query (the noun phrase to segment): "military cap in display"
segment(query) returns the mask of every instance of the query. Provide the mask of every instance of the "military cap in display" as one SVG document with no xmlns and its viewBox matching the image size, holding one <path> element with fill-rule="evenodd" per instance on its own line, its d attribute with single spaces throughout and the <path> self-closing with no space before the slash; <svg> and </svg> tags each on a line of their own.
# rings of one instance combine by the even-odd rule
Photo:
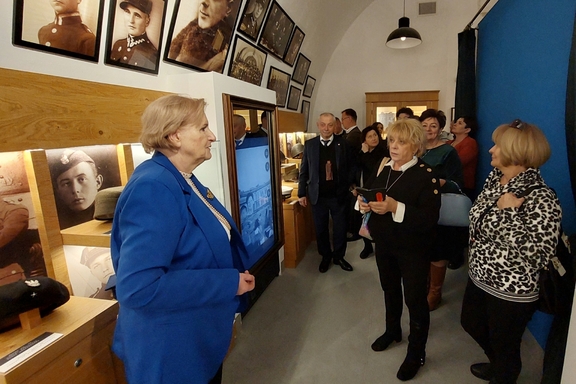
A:
<svg viewBox="0 0 576 384">
<path fill-rule="evenodd" d="M 112 220 L 114 215 L 115 209 L 120 195 L 124 188 L 124 186 L 117 186 L 108 188 L 98 191 L 95 198 L 95 203 L 94 219 L 99 220 Z"/>
<path fill-rule="evenodd" d="M 120 4 L 121 9 L 126 9 L 127 5 L 131 5 L 144 12 L 149 15 L 152 9 L 152 1 L 150 0 L 123 0 Z"/>
<path fill-rule="evenodd" d="M 82 162 L 94 164 L 94 160 L 83 151 L 74 149 L 65 149 L 61 155 L 52 167 L 51 172 L 53 180 L 54 181 L 63 173 Z"/>
<path fill-rule="evenodd" d="M 95 259 L 102 255 L 106 254 L 110 254 L 110 250 L 109 248 L 97 247 L 86 247 L 83 251 L 81 256 L 80 263 L 88 267 L 93 263 Z"/>
</svg>

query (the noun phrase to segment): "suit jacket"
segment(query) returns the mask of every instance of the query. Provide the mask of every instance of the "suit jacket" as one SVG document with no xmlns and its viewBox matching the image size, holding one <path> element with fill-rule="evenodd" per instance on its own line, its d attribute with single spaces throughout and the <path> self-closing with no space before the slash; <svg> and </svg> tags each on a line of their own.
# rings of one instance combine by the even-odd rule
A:
<svg viewBox="0 0 576 384">
<path fill-rule="evenodd" d="M 319 162 L 320 158 L 320 135 L 305 142 L 304 151 L 300 167 L 298 190 L 298 197 L 305 197 L 307 194 L 311 204 L 315 205 L 318 201 L 320 180 L 319 179 L 320 166 Z M 333 141 L 330 145 L 335 147 L 336 161 L 336 171 L 333 173 L 338 175 L 336 179 L 337 197 L 344 202 L 349 192 L 349 188 L 353 181 L 352 152 L 345 139 L 340 136 L 333 135 Z"/>
<path fill-rule="evenodd" d="M 233 220 L 224 207 L 193 176 L 192 179 L 202 194 L 232 225 L 230 242 L 222 225 L 168 159 L 157 151 L 153 157 L 137 167 L 119 198 L 114 218 L 111 239 L 111 251 L 116 277 L 116 293 L 120 308 L 112 349 L 124 362 L 129 383 L 205 383 L 214 377 L 226 354 L 232 335 L 232 325 L 240 300 L 236 295 L 239 279 L 239 271 L 243 271 L 247 260 L 246 250 Z"/>
<path fill-rule="evenodd" d="M 361 136 L 362 134 L 359 128 L 356 125 L 356 127 L 346 134 L 346 139 L 352 148 L 355 152 L 355 154 L 358 154 L 361 149 L 362 142 L 361 140 Z"/>
</svg>

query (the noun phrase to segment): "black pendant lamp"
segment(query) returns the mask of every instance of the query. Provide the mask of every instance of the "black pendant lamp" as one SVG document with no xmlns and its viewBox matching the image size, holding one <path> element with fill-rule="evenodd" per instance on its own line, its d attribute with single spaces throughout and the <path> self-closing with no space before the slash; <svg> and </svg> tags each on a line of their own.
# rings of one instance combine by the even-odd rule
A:
<svg viewBox="0 0 576 384">
<path fill-rule="evenodd" d="M 422 42 L 420 34 L 414 29 L 409 27 L 409 18 L 405 17 L 405 0 L 404 1 L 404 8 L 403 17 L 399 19 L 399 27 L 390 34 L 387 39 L 386 45 L 391 48 L 398 49 L 403 49 L 410 48 L 414 47 L 418 45 Z"/>
</svg>

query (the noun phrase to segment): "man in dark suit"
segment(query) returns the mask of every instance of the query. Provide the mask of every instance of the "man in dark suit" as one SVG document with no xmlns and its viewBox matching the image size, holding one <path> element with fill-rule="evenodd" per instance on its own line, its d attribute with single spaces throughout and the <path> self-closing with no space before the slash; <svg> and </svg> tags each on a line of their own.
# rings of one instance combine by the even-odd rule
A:
<svg viewBox="0 0 576 384">
<path fill-rule="evenodd" d="M 267 135 L 253 134 L 246 131 L 246 121 L 244 117 L 238 114 L 234 114 L 233 119 L 233 127 L 235 143 L 235 146 L 237 149 L 255 145 L 261 145 L 267 141 Z M 249 145 L 249 141 L 253 145 Z M 257 137 L 259 139 L 256 142 Z M 248 141 L 245 139 L 250 139 Z"/>
<path fill-rule="evenodd" d="M 349 189 L 353 175 L 349 166 L 351 153 L 345 140 L 340 136 L 334 135 L 335 117 L 330 113 L 322 113 L 317 122 L 320 136 L 306 141 L 300 168 L 298 191 L 299 203 L 303 206 L 307 206 L 309 198 L 311 206 L 316 232 L 318 253 L 323 257 L 318 270 L 322 273 L 327 271 L 332 261 L 346 271 L 353 271 L 352 267 L 344 258 L 346 251 L 346 214 Z M 332 217 L 333 231 L 332 241 L 333 247 L 331 249 L 329 226 L 330 216 Z"/>
<path fill-rule="evenodd" d="M 345 137 L 353 153 L 354 164 L 356 164 L 361 150 L 362 143 L 361 132 L 357 125 L 357 114 L 355 110 L 350 108 L 348 108 L 342 111 L 342 124 L 344 128 Z M 356 198 L 353 194 L 349 194 L 348 210 L 347 212 L 348 218 L 347 241 L 353 241 L 357 240 L 361 237 L 358 234 L 361 224 L 362 216 L 359 212 L 354 209 Z M 354 177 L 353 186 L 360 185 L 359 172 L 356 172 Z"/>
</svg>

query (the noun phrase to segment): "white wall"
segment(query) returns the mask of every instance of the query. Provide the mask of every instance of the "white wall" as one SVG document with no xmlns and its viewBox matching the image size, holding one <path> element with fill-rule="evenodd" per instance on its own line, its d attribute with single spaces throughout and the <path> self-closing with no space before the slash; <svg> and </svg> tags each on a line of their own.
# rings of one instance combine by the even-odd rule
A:
<svg viewBox="0 0 576 384">
<path fill-rule="evenodd" d="M 461 32 L 477 11 L 477 0 L 437 1 L 437 13 L 433 15 L 418 16 L 418 2 L 408 1 L 406 5 L 406 16 L 410 18 L 410 26 L 416 29 L 422 37 L 422 44 L 414 48 L 402 50 L 394 50 L 385 46 L 387 37 L 397 26 L 398 19 L 402 16 L 402 2 L 376 0 L 367 7 L 349 27 L 339 44 L 334 51 L 323 75 L 316 85 L 316 98 L 311 110 L 310 129 L 316 131 L 314 117 L 327 110 L 339 116 L 342 110 L 349 107 L 355 109 L 358 114 L 358 124 L 361 128 L 372 123 L 365 120 L 365 92 L 379 92 L 433 90 L 440 90 L 439 108 L 449 114 L 450 108 L 454 106 L 454 97 L 457 68 L 457 34 Z"/>
</svg>

